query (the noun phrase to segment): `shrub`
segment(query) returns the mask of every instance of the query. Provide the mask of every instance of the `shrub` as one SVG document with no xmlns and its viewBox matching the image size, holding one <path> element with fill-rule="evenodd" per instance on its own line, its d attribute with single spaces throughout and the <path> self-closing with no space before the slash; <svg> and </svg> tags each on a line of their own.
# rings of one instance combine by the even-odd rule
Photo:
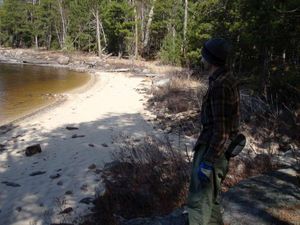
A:
<svg viewBox="0 0 300 225">
<path fill-rule="evenodd" d="M 98 224 L 117 224 L 116 215 L 129 219 L 137 217 L 143 217 L 166 214 L 185 203 L 187 192 L 187 187 L 190 173 L 189 164 L 181 152 L 172 147 L 169 138 L 159 139 L 148 135 L 141 143 L 136 143 L 129 139 L 122 138 L 123 144 L 119 152 L 113 154 L 114 162 L 105 166 L 102 174 L 102 178 L 105 188 L 105 193 L 95 200 L 95 209 L 94 220 Z"/>
<path fill-rule="evenodd" d="M 170 34 L 168 34 L 165 38 L 162 45 L 161 49 L 159 53 L 159 59 L 164 63 L 174 65 L 180 65 L 181 61 L 181 45 L 182 41 L 181 40 L 178 36 L 174 37 Z"/>
</svg>

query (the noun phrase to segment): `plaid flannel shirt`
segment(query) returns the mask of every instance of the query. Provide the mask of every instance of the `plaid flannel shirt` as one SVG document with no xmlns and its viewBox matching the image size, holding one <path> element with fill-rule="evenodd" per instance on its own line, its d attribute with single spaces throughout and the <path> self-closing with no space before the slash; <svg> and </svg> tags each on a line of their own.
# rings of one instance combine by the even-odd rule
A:
<svg viewBox="0 0 300 225">
<path fill-rule="evenodd" d="M 236 79 L 224 68 L 220 68 L 209 77 L 209 87 L 207 92 L 203 99 L 201 114 L 201 122 L 203 126 L 203 129 L 197 141 L 195 148 L 203 143 L 208 144 L 208 148 L 204 156 L 204 160 L 213 164 L 225 152 L 227 144 L 226 146 L 227 141 L 234 137 L 238 132 L 240 120 L 240 97 L 238 83 Z"/>
</svg>

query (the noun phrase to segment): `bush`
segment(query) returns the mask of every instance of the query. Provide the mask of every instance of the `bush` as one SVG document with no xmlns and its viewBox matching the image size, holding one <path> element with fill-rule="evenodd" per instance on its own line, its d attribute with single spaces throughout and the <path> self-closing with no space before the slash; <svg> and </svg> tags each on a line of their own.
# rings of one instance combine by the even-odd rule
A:
<svg viewBox="0 0 300 225">
<path fill-rule="evenodd" d="M 113 163 L 107 164 L 103 170 L 102 179 L 105 186 L 105 193 L 95 200 L 95 213 L 92 220 L 94 224 L 118 224 L 116 215 L 128 219 L 139 217 L 143 217 L 168 214 L 178 207 L 182 206 L 185 202 L 187 194 L 189 177 L 190 177 L 190 166 L 182 153 L 173 148 L 168 137 L 163 140 L 149 136 L 139 143 L 123 137 L 121 140 L 123 144 L 119 152 L 113 154 Z"/>
<path fill-rule="evenodd" d="M 71 52 L 75 50 L 75 48 L 71 37 L 69 36 L 67 36 L 65 42 L 65 43 L 62 50 L 66 52 Z"/>
<path fill-rule="evenodd" d="M 159 53 L 159 59 L 164 63 L 174 65 L 180 65 L 181 61 L 181 45 L 182 41 L 181 40 L 178 36 L 174 37 L 170 34 L 168 34 L 165 38 L 162 45 L 161 49 Z"/>
<path fill-rule="evenodd" d="M 195 68 L 199 66 L 200 65 L 200 61 L 201 57 L 200 49 L 196 49 L 198 50 L 191 51 L 187 53 L 186 62 L 187 66 L 188 64 L 190 68 Z"/>
</svg>

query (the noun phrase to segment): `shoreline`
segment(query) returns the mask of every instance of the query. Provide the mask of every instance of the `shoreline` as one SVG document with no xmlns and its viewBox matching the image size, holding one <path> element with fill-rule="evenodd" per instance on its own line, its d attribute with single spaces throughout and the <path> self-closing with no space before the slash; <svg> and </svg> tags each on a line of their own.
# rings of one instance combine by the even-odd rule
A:
<svg viewBox="0 0 300 225">
<path fill-rule="evenodd" d="M 5 224 L 12 224 L 16 225 L 29 224 L 33 221 L 37 221 L 36 224 L 43 224 L 45 211 L 51 210 L 49 215 L 54 223 L 59 223 L 61 217 L 55 199 L 64 199 L 65 207 L 71 207 L 76 213 L 69 216 L 89 213 L 89 204 L 82 203 L 84 199 L 93 198 L 96 190 L 103 190 L 103 186 L 99 177 L 99 172 L 104 165 L 112 160 L 111 154 L 119 149 L 120 145 L 113 139 L 124 133 L 136 138 L 140 138 L 154 130 L 145 118 L 145 109 L 143 104 L 148 97 L 136 89 L 148 87 L 152 84 L 146 77 L 138 76 L 130 72 L 104 72 L 99 69 L 89 71 L 93 77 L 87 84 L 71 91 L 65 101 L 57 103 L 51 107 L 47 107 L 15 122 L 13 128 L 0 135 L 1 150 L 0 155 L 0 187 L 1 191 L 0 196 L 0 221 Z M 30 157 L 25 157 L 25 148 L 37 144 L 41 146 L 42 152 Z M 17 206 L 23 209 L 20 211 L 16 211 Z"/>
<path fill-rule="evenodd" d="M 102 59 L 94 55 L 68 54 L 61 52 L 41 50 L 27 49 L 18 49 L 0 48 L 0 63 L 19 65 L 27 65 L 56 68 L 62 68 L 76 72 L 85 73 L 91 76 L 90 80 L 82 86 L 65 92 L 61 94 L 59 99 L 54 99 L 53 102 L 37 108 L 10 120 L 3 121 L 0 125 L 0 130 L 15 123 L 20 123 L 26 119 L 38 115 L 36 114 L 44 113 L 52 109 L 60 106 L 70 100 L 70 96 L 78 93 L 82 93 L 95 84 L 94 83 L 99 82 L 98 77 L 95 73 L 103 73 L 107 72 L 118 73 L 132 73 L 137 76 L 146 77 L 154 77 L 162 75 L 164 76 L 164 68 L 167 66 L 158 66 L 138 60 L 134 61 L 115 58 L 112 62 L 109 57 L 105 56 Z M 167 67 L 167 71 L 171 68 Z"/>
<path fill-rule="evenodd" d="M 40 107 L 35 108 L 14 118 L 6 120 L 2 122 L 0 122 L 0 131 L 1 129 L 5 130 L 5 126 L 6 127 L 13 125 L 16 125 L 29 118 L 48 111 L 55 108 L 60 106 L 66 102 L 71 100 L 69 95 L 80 94 L 78 93 L 83 93 L 93 86 L 97 81 L 98 83 L 100 79 L 96 77 L 95 72 L 94 72 L 88 70 L 84 71 L 79 71 L 91 77 L 89 79 L 87 82 L 80 86 L 64 92 L 59 94 L 58 93 L 59 97 L 55 97 L 55 99 L 49 103 L 46 104 Z M 40 66 L 47 67 L 48 65 L 35 64 L 19 63 L 0 62 L 1 63 L 17 65 L 25 65 Z M 48 67 L 57 68 L 64 68 L 71 71 L 79 72 L 71 68 L 66 66 L 53 65 Z"/>
</svg>

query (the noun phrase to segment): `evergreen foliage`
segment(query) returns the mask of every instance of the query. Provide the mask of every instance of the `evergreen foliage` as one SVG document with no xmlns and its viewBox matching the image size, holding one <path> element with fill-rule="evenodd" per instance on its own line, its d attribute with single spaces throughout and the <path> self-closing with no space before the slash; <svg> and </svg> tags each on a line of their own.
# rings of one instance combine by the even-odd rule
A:
<svg viewBox="0 0 300 225">
<path fill-rule="evenodd" d="M 87 51 L 98 53 L 101 57 L 102 53 L 124 56 L 133 55 L 136 48 L 140 56 L 149 59 L 159 58 L 164 63 L 194 67 L 199 66 L 201 48 L 206 40 L 212 37 L 223 37 L 231 42 L 233 49 L 229 61 L 229 65 L 234 73 L 239 74 L 245 84 L 249 83 L 267 97 L 274 92 L 280 83 L 281 93 L 286 93 L 288 85 L 292 86 L 294 96 L 299 97 L 300 16 L 299 0 L 282 1 L 278 0 L 204 0 L 200 1 L 194 0 L 82 0 L 4 0 L 0 7 L 0 44 L 5 47 L 22 48 L 32 47 L 38 48 Z M 183 23 L 187 18 L 187 26 L 186 31 Z M 184 9 L 186 3 L 188 3 L 187 15 Z"/>
</svg>

